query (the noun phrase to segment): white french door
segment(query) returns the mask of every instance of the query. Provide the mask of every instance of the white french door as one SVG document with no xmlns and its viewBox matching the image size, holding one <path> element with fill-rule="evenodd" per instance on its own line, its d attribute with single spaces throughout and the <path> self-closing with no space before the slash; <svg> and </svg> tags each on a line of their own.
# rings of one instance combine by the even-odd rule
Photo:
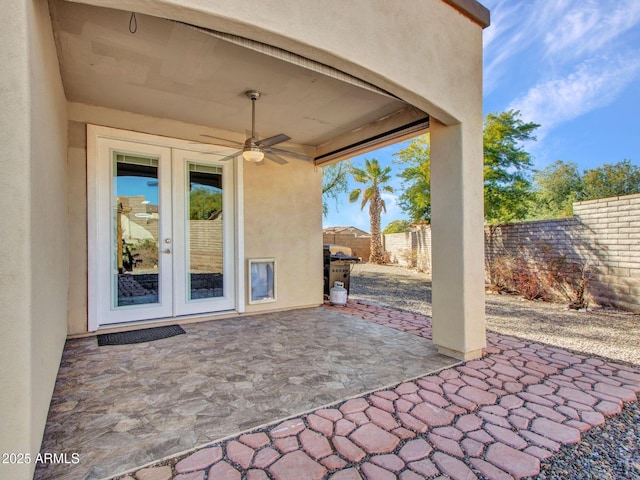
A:
<svg viewBox="0 0 640 480">
<path fill-rule="evenodd" d="M 151 144 L 97 136 L 95 143 L 95 164 L 88 170 L 89 226 L 89 320 L 90 331 L 105 326 L 186 315 L 232 310 L 235 306 L 233 162 L 217 162 L 214 155 Z"/>
<path fill-rule="evenodd" d="M 234 309 L 234 243 L 233 232 L 234 208 L 232 185 L 231 162 L 213 162 L 210 155 L 173 149 L 174 200 L 173 207 L 174 250 L 174 315 L 193 314 Z"/>
</svg>

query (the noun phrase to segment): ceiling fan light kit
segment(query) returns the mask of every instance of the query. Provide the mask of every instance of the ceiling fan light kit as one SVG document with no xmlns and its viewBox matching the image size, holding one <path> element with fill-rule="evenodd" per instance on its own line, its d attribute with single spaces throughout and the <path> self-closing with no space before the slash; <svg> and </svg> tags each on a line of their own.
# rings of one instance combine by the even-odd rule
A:
<svg viewBox="0 0 640 480">
<path fill-rule="evenodd" d="M 257 163 L 263 160 L 264 156 L 264 153 L 259 150 L 259 148 L 255 147 L 257 148 L 245 149 L 243 151 L 243 156 L 246 161 Z"/>
<path fill-rule="evenodd" d="M 309 156 L 278 148 L 274 148 L 275 145 L 291 140 L 291 137 L 283 133 L 264 139 L 258 139 L 255 130 L 255 102 L 262 94 L 256 90 L 248 90 L 243 93 L 252 101 L 252 116 L 251 135 L 247 138 L 243 144 L 237 143 L 242 146 L 241 150 L 237 152 L 220 159 L 220 161 L 226 161 L 231 160 L 241 153 L 245 160 L 252 163 L 261 163 L 266 158 L 278 164 L 283 165 L 289 163 L 286 159 L 281 157 L 280 154 L 307 161 L 312 160 Z M 202 136 L 214 138 L 218 139 L 218 137 L 203 134 Z M 230 141 L 224 139 L 219 140 Z"/>
<path fill-rule="evenodd" d="M 245 143 L 242 153 L 244 159 L 247 161 L 256 163 L 262 161 L 264 158 L 264 153 L 254 142 L 254 138 L 249 138 Z"/>
</svg>

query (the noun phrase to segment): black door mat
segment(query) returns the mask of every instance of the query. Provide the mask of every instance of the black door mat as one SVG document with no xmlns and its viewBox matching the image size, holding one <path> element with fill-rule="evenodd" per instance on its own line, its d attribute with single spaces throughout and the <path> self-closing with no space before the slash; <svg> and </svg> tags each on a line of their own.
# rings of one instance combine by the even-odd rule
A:
<svg viewBox="0 0 640 480">
<path fill-rule="evenodd" d="M 167 326 L 163 326 L 123 332 L 104 334 L 97 335 L 98 342 L 98 346 L 113 345 L 120 345 L 142 343 L 166 338 L 186 333 L 184 329 L 178 325 L 171 325 Z"/>
</svg>

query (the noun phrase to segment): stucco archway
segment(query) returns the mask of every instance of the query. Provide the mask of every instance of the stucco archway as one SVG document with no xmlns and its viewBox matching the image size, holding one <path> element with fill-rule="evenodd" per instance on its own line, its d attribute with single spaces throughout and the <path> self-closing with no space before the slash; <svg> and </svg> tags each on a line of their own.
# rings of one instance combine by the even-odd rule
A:
<svg viewBox="0 0 640 480">
<path fill-rule="evenodd" d="M 482 30 L 488 23 L 488 12 L 474 0 L 415 0 L 399 5 L 383 1 L 328 2 L 210 2 L 203 0 L 163 0 L 140 2 L 129 0 L 86 0 L 75 2 L 55 2 L 10 0 L 6 27 L 1 34 L 4 66 L 1 86 L 8 103 L 1 113 L 3 156 L 4 223 L 15 227 L 2 238 L 4 265 L 2 308 L 7 320 L 3 323 L 2 378 L 13 378 L 18 371 L 24 376 L 2 392 L 0 407 L 15 414 L 0 430 L 12 433 L 1 437 L 2 451 L 37 451 L 67 330 L 68 302 L 82 304 L 83 291 L 74 281 L 83 275 L 71 271 L 73 253 L 84 248 L 76 229 L 82 230 L 82 210 L 68 198 L 84 195 L 82 181 L 68 181 L 84 148 L 78 129 L 68 127 L 95 119 L 117 119 L 115 127 L 145 130 L 158 136 L 169 132 L 187 140 L 200 139 L 193 125 L 209 128 L 205 132 L 219 132 L 222 124 L 179 117 L 181 102 L 159 104 L 168 114 L 148 111 L 153 102 L 144 103 L 144 108 L 105 105 L 100 97 L 73 98 L 68 87 L 70 79 L 106 64 L 78 63 L 65 72 L 67 45 L 52 25 L 50 11 L 58 5 L 109 9 L 123 16 L 126 35 L 143 35 L 142 23 L 137 34 L 127 34 L 128 18 L 132 10 L 151 17 L 174 20 L 270 45 L 346 73 L 385 92 L 371 97 L 388 99 L 360 116 L 360 124 L 338 125 L 344 130 L 324 140 L 341 137 L 342 147 L 358 143 L 358 138 L 344 135 L 383 118 L 378 106 L 409 105 L 429 115 L 432 140 L 434 295 L 434 341 L 442 350 L 461 358 L 477 356 L 484 345 L 482 219 Z M 318 208 L 318 217 L 310 222 L 312 234 L 320 238 L 320 184 L 312 165 L 293 167 L 286 173 L 269 168 L 260 173 L 278 188 L 294 186 L 318 193 L 300 197 L 300 210 Z M 129 54 L 125 40 L 110 67 L 129 64 L 133 70 L 122 68 L 122 73 L 146 74 Z M 283 307 L 292 307 L 305 292 L 293 283 Z M 290 145 L 319 158 L 323 145 L 319 143 Z M 220 104 L 220 111 L 232 118 L 236 98 L 230 98 L 230 104 Z M 255 77 L 236 77 L 239 95 Z M 250 248 L 252 256 L 273 239 L 267 236 Z M 147 99 L 154 85 L 139 87 L 137 100 Z M 16 467 L 14 478 L 28 478 L 30 466 Z M 292 128 L 303 119 L 293 111 L 286 118 Z M 248 189 L 260 185 L 258 173 L 245 184 Z M 310 105 L 289 94 L 290 106 Z M 256 223 L 260 221 L 259 199 L 254 200 Z M 100 55 L 102 44 L 94 41 L 89 48 Z M 335 105 L 335 112 L 350 113 L 346 105 Z M 234 138 L 244 138 L 243 130 L 237 125 Z M 185 88 L 176 82 L 173 93 L 180 94 Z M 92 85 L 85 82 L 81 91 L 90 93 Z M 390 133 L 392 123 L 384 123 L 383 133 Z M 320 263 L 321 252 L 307 264 Z M 177 51 L 186 58 L 197 51 Z M 304 272 L 315 279 L 314 266 Z M 108 40 L 109 31 L 97 32 Z M 318 288 L 322 277 L 317 266 Z M 336 142 L 330 152 L 341 148 Z"/>
<path fill-rule="evenodd" d="M 378 33 L 392 29 L 387 10 L 394 8 L 388 4 L 365 8 L 355 4 L 339 5 L 329 13 L 325 6 L 280 3 L 276 5 L 205 5 L 198 1 L 180 2 L 149 2 L 142 7 L 143 13 L 177 20 L 265 43 L 330 66 L 378 87 L 430 114 L 432 120 L 434 263 L 434 339 L 445 351 L 464 358 L 477 355 L 484 344 L 482 250 L 481 34 L 488 17 L 475 2 L 443 2 L 434 0 L 403 5 L 402 11 L 393 11 L 399 24 L 401 19 L 403 29 L 393 30 L 394 40 Z M 88 3 L 126 10 L 129 6 L 128 1 L 93 1 Z M 309 18 L 328 27 L 319 31 L 310 27 Z M 317 153 L 321 153 L 323 146 L 316 146 Z M 424 19 L 428 19 L 428 27 L 424 27 Z"/>
</svg>

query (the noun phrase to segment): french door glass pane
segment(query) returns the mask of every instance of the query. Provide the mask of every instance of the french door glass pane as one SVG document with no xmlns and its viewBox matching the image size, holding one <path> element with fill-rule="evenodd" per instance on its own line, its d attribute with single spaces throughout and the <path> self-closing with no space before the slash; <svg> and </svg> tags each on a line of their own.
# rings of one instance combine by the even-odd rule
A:
<svg viewBox="0 0 640 480">
<path fill-rule="evenodd" d="M 158 303 L 160 286 L 158 281 L 159 229 L 158 158 L 114 152 L 113 157 L 113 187 L 112 191 L 113 231 L 113 305 L 119 307 Z"/>
<path fill-rule="evenodd" d="M 189 301 L 223 296 L 223 261 L 224 257 L 223 248 L 223 206 L 222 167 L 210 165 L 188 162 L 188 180 L 187 203 L 188 207 L 187 244 L 188 271 L 187 278 L 188 283 L 187 294 Z"/>
</svg>

